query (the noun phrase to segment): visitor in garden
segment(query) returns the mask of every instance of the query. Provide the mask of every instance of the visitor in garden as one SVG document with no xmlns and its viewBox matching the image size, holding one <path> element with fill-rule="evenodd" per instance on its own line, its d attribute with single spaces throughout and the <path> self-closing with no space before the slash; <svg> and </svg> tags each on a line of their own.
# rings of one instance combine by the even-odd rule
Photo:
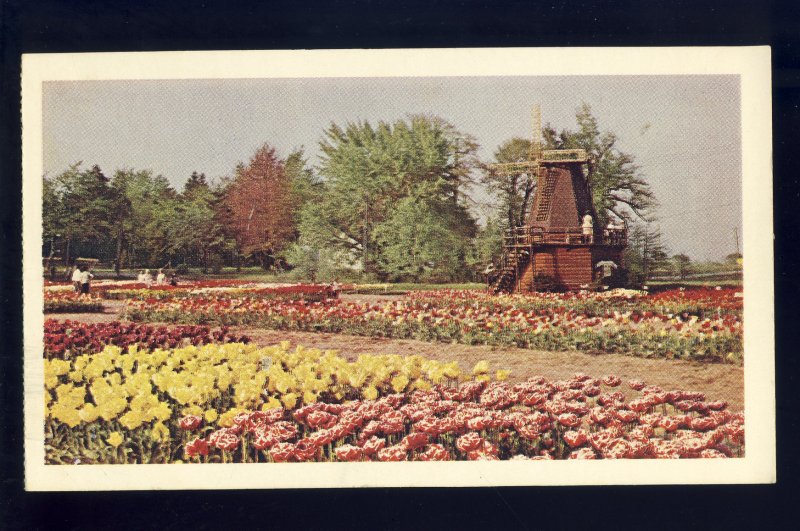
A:
<svg viewBox="0 0 800 531">
<path fill-rule="evenodd" d="M 137 276 L 137 282 L 144 283 L 145 279 L 145 270 L 140 270 Z"/>
<path fill-rule="evenodd" d="M 156 284 L 158 285 L 162 285 L 166 284 L 166 275 L 163 270 L 164 269 L 159 269 L 158 272 L 156 279 Z"/>
<path fill-rule="evenodd" d="M 80 280 L 80 295 L 88 295 L 90 291 L 90 280 L 95 276 L 87 268 L 81 271 Z"/>
<path fill-rule="evenodd" d="M 590 213 L 587 211 L 583 217 L 582 231 L 584 243 L 593 243 L 593 219 Z"/>
<path fill-rule="evenodd" d="M 172 273 L 169 278 L 169 284 L 174 287 L 176 287 L 178 284 L 178 279 L 177 274 L 173 273 Z"/>
<path fill-rule="evenodd" d="M 149 270 L 150 269 L 145 269 L 143 277 L 143 281 L 146 287 L 149 288 L 151 287 L 153 283 L 153 279 L 152 275 Z"/>
<path fill-rule="evenodd" d="M 72 274 L 71 279 L 73 283 L 75 292 L 80 294 L 81 286 L 81 270 L 80 266 L 75 266 Z"/>
</svg>

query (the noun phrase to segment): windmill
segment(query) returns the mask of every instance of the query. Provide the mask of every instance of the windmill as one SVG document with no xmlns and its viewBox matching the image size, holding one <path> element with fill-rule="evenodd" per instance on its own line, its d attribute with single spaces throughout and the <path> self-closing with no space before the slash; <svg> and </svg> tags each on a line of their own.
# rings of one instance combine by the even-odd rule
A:
<svg viewBox="0 0 800 531">
<path fill-rule="evenodd" d="M 540 106 L 534 105 L 532 113 L 533 133 L 527 160 L 489 165 L 490 170 L 499 176 L 510 176 L 524 173 L 533 174 L 537 177 L 537 187 L 524 227 L 510 227 L 504 237 L 501 267 L 490 281 L 494 291 L 530 291 L 538 289 L 575 289 L 590 284 L 594 278 L 593 264 L 601 260 L 611 260 L 621 264 L 622 252 L 626 243 L 626 234 L 599 230 L 596 226 L 587 235 L 581 225 L 583 216 L 589 214 L 593 220 L 597 219 L 587 179 L 582 168 L 589 161 L 584 149 L 543 149 Z"/>
</svg>

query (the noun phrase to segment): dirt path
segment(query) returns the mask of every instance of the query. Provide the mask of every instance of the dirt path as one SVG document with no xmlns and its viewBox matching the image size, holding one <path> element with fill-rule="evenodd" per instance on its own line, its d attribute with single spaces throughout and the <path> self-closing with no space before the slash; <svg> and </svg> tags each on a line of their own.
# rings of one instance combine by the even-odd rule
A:
<svg viewBox="0 0 800 531">
<path fill-rule="evenodd" d="M 545 351 L 508 347 L 474 346 L 406 340 L 364 337 L 325 333 L 291 332 L 237 327 L 236 332 L 248 335 L 259 345 L 271 345 L 285 340 L 308 347 L 336 350 L 347 359 L 353 360 L 360 354 L 379 354 L 418 355 L 444 361 L 458 360 L 463 370 L 468 371 L 480 360 L 487 359 L 492 369 L 511 369 L 510 381 L 520 381 L 537 374 L 550 379 L 565 379 L 579 371 L 595 377 L 614 374 L 624 379 L 641 379 L 648 384 L 657 385 L 667 390 L 680 389 L 704 392 L 710 398 L 729 401 L 731 410 L 738 411 L 744 409 L 744 371 L 740 366 L 657 359 L 646 359 L 615 354 L 592 355 L 576 351 Z M 104 301 L 106 308 L 103 313 L 45 314 L 46 318 L 94 323 L 118 320 L 125 303 L 121 301 Z M 355 295 L 346 297 L 363 302 L 377 302 L 402 296 Z"/>
<path fill-rule="evenodd" d="M 95 313 L 45 313 L 45 319 L 55 319 L 60 321 L 69 320 L 87 323 L 95 323 L 108 322 L 120 320 L 120 315 L 125 306 L 125 301 L 109 300 L 103 300 L 104 311 Z"/>
</svg>

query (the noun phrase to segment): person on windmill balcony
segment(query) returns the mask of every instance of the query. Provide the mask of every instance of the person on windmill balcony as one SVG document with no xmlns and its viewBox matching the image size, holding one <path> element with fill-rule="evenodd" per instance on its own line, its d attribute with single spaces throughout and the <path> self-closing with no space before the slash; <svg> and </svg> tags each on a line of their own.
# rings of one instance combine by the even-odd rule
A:
<svg viewBox="0 0 800 531">
<path fill-rule="evenodd" d="M 620 228 L 617 224 L 615 218 L 610 218 L 607 226 L 604 232 L 606 243 L 615 244 L 619 243 L 620 237 Z"/>
<path fill-rule="evenodd" d="M 582 226 L 582 231 L 583 239 L 584 243 L 593 244 L 593 219 L 590 213 L 587 211 L 583 217 Z"/>
</svg>

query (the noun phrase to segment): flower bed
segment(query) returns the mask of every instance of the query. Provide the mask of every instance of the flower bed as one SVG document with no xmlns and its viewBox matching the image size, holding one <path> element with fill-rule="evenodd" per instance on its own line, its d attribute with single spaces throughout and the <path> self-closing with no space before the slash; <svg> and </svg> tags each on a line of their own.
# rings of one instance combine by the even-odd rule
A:
<svg viewBox="0 0 800 531">
<path fill-rule="evenodd" d="M 329 285 L 313 284 L 303 284 L 268 286 L 262 284 L 244 283 L 223 283 L 219 281 L 202 281 L 204 282 L 183 283 L 179 286 L 161 285 L 155 285 L 148 287 L 142 284 L 136 284 L 122 288 L 116 287 L 110 287 L 101 291 L 103 297 L 107 299 L 122 300 L 164 300 L 211 295 L 221 298 L 267 298 L 294 299 L 310 301 L 318 301 L 336 297 L 337 295 Z"/>
<path fill-rule="evenodd" d="M 44 328 L 44 354 L 46 358 L 73 358 L 87 353 L 100 352 L 107 344 L 125 348 L 134 345 L 139 347 L 152 349 L 157 347 L 172 348 L 186 343 L 196 345 L 218 342 L 249 342 L 249 337 L 238 335 L 232 335 L 226 327 L 213 331 L 207 326 L 191 325 L 170 327 L 115 322 L 88 324 L 68 320 L 62 321 L 47 319 Z"/>
<path fill-rule="evenodd" d="M 568 380 L 551 382 L 538 377 L 513 385 L 503 382 L 508 371 L 497 371 L 494 382 L 486 362 L 479 362 L 468 377 L 453 363 L 446 364 L 414 356 L 364 356 L 351 363 L 334 353 L 303 349 L 289 350 L 287 344 L 262 349 L 238 343 L 153 351 L 108 347 L 98 354 L 78 356 L 75 360 L 45 360 L 46 456 L 47 463 L 116 463 L 346 461 L 651 458 L 718 458 L 742 456 L 744 448 L 743 415 L 727 412 L 725 402 L 706 400 L 702 393 L 664 390 L 632 380 L 622 392 L 619 377 L 596 378 L 579 374 Z"/>
<path fill-rule="evenodd" d="M 104 311 L 104 307 L 101 300 L 95 295 L 82 295 L 78 294 L 73 291 L 60 290 L 58 291 L 44 291 L 44 313 L 99 313 Z"/>
<path fill-rule="evenodd" d="M 598 316 L 613 312 L 635 311 L 641 313 L 655 313 L 665 315 L 695 316 L 701 319 L 729 316 L 740 316 L 743 308 L 743 301 L 740 288 L 696 288 L 669 290 L 653 294 L 642 291 L 619 289 L 603 292 L 580 291 L 560 293 L 508 294 L 494 295 L 487 292 L 462 290 L 446 290 L 411 292 L 408 298 L 422 303 L 435 304 L 444 299 L 452 306 L 473 307 L 478 306 L 493 310 L 515 309 L 522 311 L 557 310 L 572 311 L 589 316 Z"/>
<path fill-rule="evenodd" d="M 620 353 L 644 357 L 680 358 L 701 361 L 725 361 L 739 363 L 742 359 L 742 320 L 734 313 L 722 313 L 702 318 L 687 312 L 667 314 L 626 305 L 617 308 L 607 303 L 577 295 L 530 297 L 493 296 L 480 292 L 443 292 L 416 294 L 405 300 L 368 304 L 330 300 L 315 302 L 291 300 L 243 298 L 233 299 L 210 296 L 130 304 L 125 313 L 132 320 L 145 321 L 254 326 L 282 330 L 316 331 L 378 337 L 407 338 L 420 340 L 521 347 L 548 350 L 574 349 L 598 353 Z M 575 301 L 580 305 L 592 304 L 594 309 L 581 311 L 569 304 Z"/>
</svg>

